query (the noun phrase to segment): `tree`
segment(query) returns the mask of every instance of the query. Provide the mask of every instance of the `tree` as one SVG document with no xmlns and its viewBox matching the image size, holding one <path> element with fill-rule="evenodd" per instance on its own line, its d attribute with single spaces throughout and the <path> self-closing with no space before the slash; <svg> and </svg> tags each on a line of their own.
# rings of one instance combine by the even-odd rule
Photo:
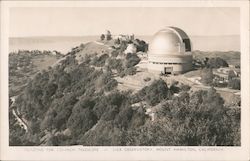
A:
<svg viewBox="0 0 250 161">
<path fill-rule="evenodd" d="M 107 38 L 106 38 L 108 41 L 112 39 L 111 35 L 107 35 Z"/>
<path fill-rule="evenodd" d="M 115 39 L 114 43 L 118 45 L 121 43 L 120 39 L 118 38 L 116 39 Z"/>
<path fill-rule="evenodd" d="M 136 65 L 140 62 L 140 58 L 136 55 L 138 54 L 132 53 L 128 53 L 126 56 L 125 66 L 128 68 L 132 67 Z"/>
<path fill-rule="evenodd" d="M 206 85 L 211 85 L 213 81 L 214 76 L 213 73 L 212 68 L 203 68 L 201 71 L 201 82 Z"/>
<path fill-rule="evenodd" d="M 126 41 L 121 41 L 120 44 L 119 51 L 124 52 L 126 50 L 127 46 L 128 45 Z"/>
<path fill-rule="evenodd" d="M 103 34 L 101 34 L 100 39 L 103 41 L 105 39 L 105 35 Z"/>
<path fill-rule="evenodd" d="M 228 80 L 232 80 L 233 78 L 237 77 L 237 74 L 232 70 L 231 69 L 228 73 Z"/>
<path fill-rule="evenodd" d="M 143 40 L 135 39 L 134 44 L 135 44 L 137 48 L 137 52 L 141 51 L 142 52 L 147 52 L 148 48 L 148 44 L 144 41 Z"/>
<path fill-rule="evenodd" d="M 106 40 L 108 41 L 112 39 L 112 36 L 110 31 L 108 29 L 106 32 Z"/>
<path fill-rule="evenodd" d="M 170 93 L 166 83 L 161 79 L 154 81 L 150 86 L 146 87 L 143 88 L 142 91 L 145 90 L 145 95 L 144 97 L 145 99 L 149 104 L 150 105 L 154 106 L 164 99 L 169 98 L 171 94 Z M 139 92 L 140 94 L 140 91 Z"/>
<path fill-rule="evenodd" d="M 68 128 L 72 131 L 72 135 L 76 137 L 77 140 L 77 136 L 78 138 L 80 134 L 83 134 L 88 130 L 94 125 L 96 124 L 97 120 L 96 116 L 95 116 L 90 107 L 86 106 L 88 105 L 81 104 L 74 107 L 71 115 L 68 120 L 67 125 Z"/>
<path fill-rule="evenodd" d="M 228 83 L 228 87 L 231 87 L 229 88 L 240 90 L 241 88 L 241 83 L 240 79 L 236 78 L 231 78 L 233 79 L 230 79 Z"/>
</svg>

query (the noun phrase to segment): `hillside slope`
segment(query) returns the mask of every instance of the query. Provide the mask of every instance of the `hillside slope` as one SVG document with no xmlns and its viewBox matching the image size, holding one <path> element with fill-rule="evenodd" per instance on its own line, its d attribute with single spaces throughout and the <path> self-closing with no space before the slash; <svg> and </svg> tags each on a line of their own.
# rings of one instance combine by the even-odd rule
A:
<svg viewBox="0 0 250 161">
<path fill-rule="evenodd" d="M 91 43 L 81 47 L 77 47 L 56 65 L 35 75 L 16 99 L 11 105 L 9 114 L 10 118 L 10 145 L 14 146 L 33 145 L 44 145 L 48 146 L 69 145 L 100 146 L 151 146 L 204 145 L 240 145 L 240 110 L 235 108 L 230 109 L 224 106 L 224 101 L 216 92 L 214 87 L 207 91 L 199 91 L 193 92 L 186 87 L 173 85 L 169 86 L 161 79 L 155 79 L 133 93 L 127 90 L 123 91 L 118 90 L 118 83 L 115 78 L 119 77 L 124 78 L 128 75 L 135 75 L 137 71 L 136 65 L 140 62 L 140 58 L 135 54 L 124 54 L 118 49 L 112 49 L 108 46 L 96 43 Z M 16 124 L 12 109 L 16 111 L 28 127 L 28 132 Z M 154 111 L 150 115 L 148 111 Z"/>
<path fill-rule="evenodd" d="M 43 51 L 45 52 L 37 51 L 20 51 L 16 53 L 10 53 L 9 56 L 9 95 L 10 97 L 18 95 L 24 88 L 30 80 L 32 80 L 35 75 L 43 70 L 47 70 L 49 66 L 53 65 L 59 59 L 64 56 L 59 54 L 59 53 L 55 54 L 51 52 Z"/>
</svg>

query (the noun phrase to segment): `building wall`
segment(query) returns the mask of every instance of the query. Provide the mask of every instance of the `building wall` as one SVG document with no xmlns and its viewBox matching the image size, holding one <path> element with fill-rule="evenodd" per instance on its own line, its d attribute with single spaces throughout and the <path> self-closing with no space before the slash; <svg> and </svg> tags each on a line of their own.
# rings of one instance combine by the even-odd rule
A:
<svg viewBox="0 0 250 161">
<path fill-rule="evenodd" d="M 172 67 L 172 74 L 180 74 L 191 70 L 192 68 L 192 55 L 171 55 L 167 56 L 151 55 L 148 60 L 148 70 L 151 71 L 157 72 L 160 74 L 161 72 L 164 73 L 164 68 L 167 67 Z"/>
<path fill-rule="evenodd" d="M 164 68 L 167 67 L 172 67 L 173 69 L 172 74 L 181 74 L 185 72 L 190 71 L 192 68 L 192 64 L 188 63 L 172 64 L 158 64 L 148 63 L 148 71 L 156 72 L 160 74 L 160 73 L 164 73 Z"/>
</svg>

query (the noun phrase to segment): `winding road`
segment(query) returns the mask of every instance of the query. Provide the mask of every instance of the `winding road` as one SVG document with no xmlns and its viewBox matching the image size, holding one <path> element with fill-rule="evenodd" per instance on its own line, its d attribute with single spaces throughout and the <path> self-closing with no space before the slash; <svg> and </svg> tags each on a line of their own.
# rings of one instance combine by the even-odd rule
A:
<svg viewBox="0 0 250 161">
<path fill-rule="evenodd" d="M 20 117 L 18 113 L 14 107 L 15 103 L 15 100 L 16 96 L 12 96 L 14 97 L 11 97 L 12 103 L 10 107 L 10 108 L 12 111 L 12 113 L 15 117 L 19 126 L 25 130 L 27 133 L 28 131 L 28 127 L 25 121 Z"/>
</svg>

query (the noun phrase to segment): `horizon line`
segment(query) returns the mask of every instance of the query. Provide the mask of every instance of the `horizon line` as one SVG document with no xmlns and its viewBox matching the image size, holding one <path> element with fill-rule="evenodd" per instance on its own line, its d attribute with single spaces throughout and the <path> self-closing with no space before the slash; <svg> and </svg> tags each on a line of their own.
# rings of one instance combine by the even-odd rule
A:
<svg viewBox="0 0 250 161">
<path fill-rule="evenodd" d="M 35 37 L 33 38 L 42 37 L 80 37 L 95 36 L 101 36 L 99 35 L 34 35 L 32 36 L 9 36 L 9 38 L 30 38 Z M 200 36 L 205 36 L 209 37 L 212 36 L 210 37 L 219 36 L 240 36 L 240 34 L 230 34 L 226 35 L 187 35 L 191 37 Z M 147 35 L 135 35 L 135 37 L 142 36 L 152 36 L 155 34 L 150 35 L 146 34 Z M 122 35 L 126 35 L 126 34 L 120 34 Z M 130 34 L 127 34 L 127 36 L 128 35 Z"/>
</svg>

